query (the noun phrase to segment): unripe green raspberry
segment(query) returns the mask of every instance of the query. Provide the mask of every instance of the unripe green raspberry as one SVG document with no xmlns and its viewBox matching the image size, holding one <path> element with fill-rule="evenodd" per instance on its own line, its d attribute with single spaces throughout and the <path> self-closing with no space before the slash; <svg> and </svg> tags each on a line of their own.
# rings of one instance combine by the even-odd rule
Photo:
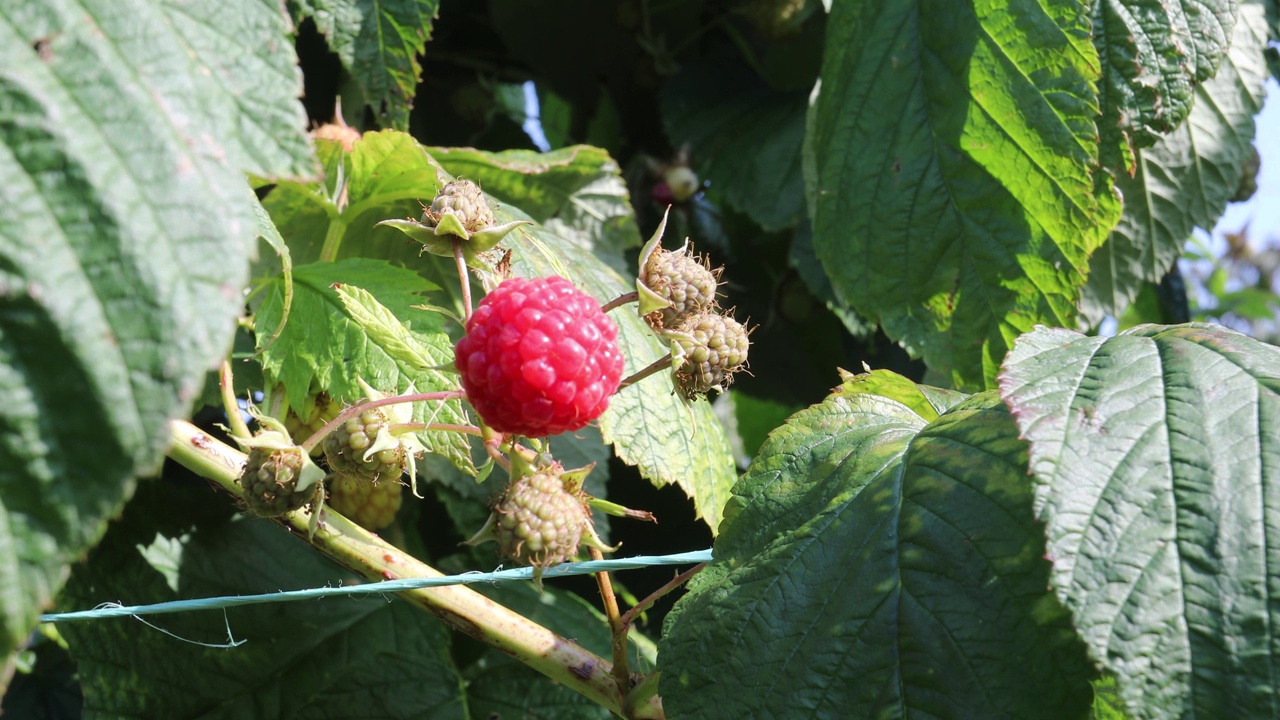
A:
<svg viewBox="0 0 1280 720">
<path fill-rule="evenodd" d="M 677 383 L 686 396 L 692 398 L 704 394 L 713 388 L 722 391 L 732 382 L 733 374 L 742 369 L 746 362 L 750 343 L 748 330 L 730 316 L 713 313 L 704 313 L 685 318 L 678 326 L 663 334 L 672 342 L 673 354 L 677 360 L 676 373 Z"/>
<path fill-rule="evenodd" d="M 308 402 L 301 408 L 290 407 L 282 422 L 295 443 L 302 443 L 339 415 L 343 406 L 325 393 L 319 393 L 318 395 L 308 398 Z M 311 452 L 312 456 L 317 457 L 323 452 L 323 444 L 316 446 Z"/>
<path fill-rule="evenodd" d="M 585 496 L 580 489 L 569 490 L 558 473 L 545 470 L 520 478 L 509 484 L 493 509 L 495 523 L 493 529 L 502 556 L 524 564 L 545 568 L 577 557 L 580 541 L 592 523 Z"/>
<path fill-rule="evenodd" d="M 650 290 L 671 304 L 645 317 L 657 329 L 675 327 L 684 317 L 709 311 L 716 307 L 716 292 L 720 270 L 711 270 L 705 259 L 687 254 L 685 248 L 671 252 L 657 246 L 648 256 L 642 266 L 639 280 Z"/>
<path fill-rule="evenodd" d="M 438 225 L 444 215 L 454 215 L 468 232 L 473 233 L 484 229 L 494 224 L 494 217 L 480 188 L 473 182 L 466 180 L 458 180 L 444 185 L 435 197 L 430 207 L 424 211 L 422 223 L 432 226 Z"/>
<path fill-rule="evenodd" d="M 400 444 L 375 452 L 365 460 L 365 453 L 374 443 L 380 430 L 389 426 L 389 421 L 385 413 L 379 407 L 364 411 L 342 424 L 327 436 L 323 444 L 325 455 L 333 474 L 349 476 L 368 483 L 381 481 L 398 482 L 406 460 L 405 447 Z"/>
<path fill-rule="evenodd" d="M 396 481 L 368 482 L 353 476 L 336 474 L 330 477 L 329 506 L 363 527 L 372 531 L 380 530 L 392 523 L 402 504 L 401 482 Z"/>
<path fill-rule="evenodd" d="M 300 508 L 307 504 L 313 497 L 315 488 L 308 488 L 302 491 L 296 490 L 303 463 L 301 450 L 295 448 L 283 450 L 255 447 L 249 450 L 247 462 L 239 479 L 245 503 L 252 513 L 261 517 L 276 517 Z"/>
</svg>

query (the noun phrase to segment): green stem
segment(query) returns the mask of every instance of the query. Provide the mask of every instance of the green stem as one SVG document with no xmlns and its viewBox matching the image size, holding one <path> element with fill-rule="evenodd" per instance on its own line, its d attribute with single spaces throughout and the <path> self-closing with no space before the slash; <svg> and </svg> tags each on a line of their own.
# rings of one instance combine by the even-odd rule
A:
<svg viewBox="0 0 1280 720">
<path fill-rule="evenodd" d="M 672 366 L 673 358 L 669 352 L 668 354 L 652 363 L 648 366 L 621 381 L 618 387 L 618 392 L 623 389 L 661 371 L 669 369 Z"/>
<path fill-rule="evenodd" d="M 455 238 L 452 242 L 452 250 L 459 278 L 464 308 L 463 323 L 465 328 L 471 317 L 473 309 L 469 278 L 465 257 L 463 251 L 461 239 Z"/>
<path fill-rule="evenodd" d="M 483 432 L 476 426 L 438 423 L 419 423 L 411 422 L 394 424 L 387 429 L 394 435 L 410 431 L 435 431 L 454 432 L 481 437 Z"/>
<path fill-rule="evenodd" d="M 400 598 L 432 614 L 452 628 L 500 650 L 616 714 L 624 714 L 622 698 L 612 675 L 612 663 L 462 585 L 399 592 Z M 387 579 L 442 576 L 440 572 L 387 543 L 336 513 L 325 512 L 313 537 L 307 538 L 310 515 L 306 509 L 285 515 L 277 521 L 328 556 L 371 581 Z M 237 480 L 246 456 L 182 420 L 172 423 L 169 457 L 235 495 L 241 495 Z M 656 695 L 642 706 L 628 710 L 626 717 L 661 718 L 661 701 Z"/>
<path fill-rule="evenodd" d="M 344 238 L 348 223 L 343 215 L 332 215 L 330 221 L 318 260 L 324 262 L 333 262 L 336 258 L 339 249 Z"/>
<path fill-rule="evenodd" d="M 362 402 L 346 409 L 298 446 L 308 453 L 326 436 L 341 424 L 367 410 L 383 406 L 407 402 L 432 401 L 438 400 L 443 401 L 465 397 L 465 393 L 460 390 L 429 393 L 421 393 L 396 396 Z"/>
<path fill-rule="evenodd" d="M 639 294 L 637 290 L 624 294 L 606 303 L 602 308 L 602 312 L 607 313 L 626 304 L 639 301 Z"/>
<path fill-rule="evenodd" d="M 228 361 L 223 361 L 220 368 L 219 378 L 222 401 L 232 435 L 245 439 L 251 438 L 252 434 L 245 423 L 234 393 L 234 383 L 231 368 Z"/>
</svg>

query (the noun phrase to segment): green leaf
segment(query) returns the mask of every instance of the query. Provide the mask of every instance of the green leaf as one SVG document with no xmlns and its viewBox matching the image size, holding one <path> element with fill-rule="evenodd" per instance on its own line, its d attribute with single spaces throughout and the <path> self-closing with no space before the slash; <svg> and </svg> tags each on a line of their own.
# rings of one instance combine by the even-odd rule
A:
<svg viewBox="0 0 1280 720">
<path fill-rule="evenodd" d="M 1280 536 L 1274 531 L 1280 492 L 1280 350 L 1217 326 L 1191 324 L 1178 326 L 1141 326 L 1112 338 L 1085 337 L 1066 330 L 1038 329 L 1018 341 L 1001 374 L 1001 394 L 1029 443 L 1038 518 L 1045 523 L 1054 589 L 1070 608 L 1096 662 L 1116 676 L 1126 709 L 1135 718 L 1260 717 L 1275 714 L 1278 609 L 1273 601 Z"/>
<path fill-rule="evenodd" d="M 794 226 L 805 210 L 800 155 L 804 134 L 808 90 L 784 92 L 772 89 L 754 73 L 739 64 L 711 61 L 690 67 L 664 84 L 660 95 L 663 124 L 675 145 L 687 144 L 697 150 L 692 159 L 694 167 L 730 205 L 749 216 L 768 232 Z"/>
<path fill-rule="evenodd" d="M 737 433 L 740 439 L 743 454 L 748 461 L 757 453 L 765 441 L 769 433 L 784 423 L 786 419 L 801 408 L 788 406 L 769 399 L 755 397 L 737 390 L 730 390 Z"/>
<path fill-rule="evenodd" d="M 887 398 L 903 404 L 929 423 L 966 398 L 964 393 L 918 384 L 892 371 L 879 369 L 855 375 L 842 371 L 843 383 L 832 392 L 841 395 L 869 394 Z"/>
<path fill-rule="evenodd" d="M 1253 152 L 1254 115 L 1261 110 L 1267 69 L 1263 53 L 1267 40 L 1263 4 L 1247 2 L 1241 9 L 1230 51 L 1214 77 L 1195 89 L 1188 119 L 1147 149 L 1135 151 L 1134 174 L 1119 173 L 1115 184 L 1126 201 L 1121 221 L 1101 249 L 1090 258 L 1089 278 L 1081 300 L 1081 313 L 1087 326 L 1097 325 L 1105 314 L 1120 315 L 1146 282 L 1157 282 L 1169 271 L 1195 227 L 1211 228 L 1237 190 L 1246 158 Z"/>
<path fill-rule="evenodd" d="M 518 150 L 490 153 L 467 148 L 430 148 L 431 155 L 451 174 L 474 181 L 500 202 L 516 205 L 533 219 L 561 237 L 572 240 L 585 249 L 593 250 L 617 269 L 622 270 L 624 249 L 640 246 L 640 235 L 631 205 L 629 193 L 616 162 L 603 150 L 582 144 L 546 153 Z"/>
<path fill-rule="evenodd" d="M 990 383 L 1013 339 L 1036 324 L 1072 325 L 1089 255 L 1099 247 L 1119 216 L 1120 206 L 1097 162 L 1094 85 L 1099 71 L 1084 7 L 1075 3 L 981 2 L 975 6 L 882 0 L 875 2 L 832 4 L 820 92 L 811 110 L 810 201 L 813 206 L 815 250 L 829 273 L 837 295 L 938 371 L 950 374 L 956 387 L 971 388 Z"/>
<path fill-rule="evenodd" d="M 450 656 L 450 632 L 434 618 L 398 600 L 370 597 L 256 605 L 217 611 L 175 613 L 147 619 L 123 618 L 59 625 L 76 659 L 88 715 L 133 718 L 291 718 L 295 717 L 382 718 L 463 717 L 460 682 Z M 191 488 L 151 484 L 138 497 L 85 564 L 77 566 L 60 601 L 64 609 L 87 609 L 107 600 L 132 604 L 360 583 L 360 579 L 308 548 L 271 522 L 246 517 L 154 530 L 157 515 L 171 519 Z M 226 644 L 232 637 L 243 644 L 233 648 L 201 646 L 197 643 Z M 225 508 L 225 502 L 201 492 L 201 500 Z"/>
<path fill-rule="evenodd" d="M 312 17 L 320 32 L 326 36 L 330 49 L 338 56 L 361 90 L 365 102 L 375 113 L 383 125 L 407 131 L 410 109 L 423 70 L 416 56 L 423 52 L 439 7 L 439 0 L 293 0 L 297 5 L 296 20 Z"/>
<path fill-rule="evenodd" d="M 815 253 L 813 245 L 812 226 L 808 221 L 800 223 L 794 234 L 788 256 L 788 264 L 795 269 L 813 296 L 824 304 L 838 318 L 853 337 L 865 341 L 874 336 L 876 328 L 874 323 L 859 315 L 845 302 L 837 298 L 830 280 Z"/>
<path fill-rule="evenodd" d="M 68 566 L 100 537 L 108 520 L 132 492 L 134 477 L 158 469 L 169 419 L 187 414 L 208 370 L 230 347 L 254 241 L 254 223 L 243 171 L 278 176 L 307 174 L 314 167 L 296 97 L 302 88 L 285 18 L 267 4 L 242 0 L 184 8 L 161 2 L 97 3 L 91 14 L 83 4 L 53 0 L 10 4 L 0 15 L 0 205 L 0 498 L 0 649 L 5 656 L 23 640 L 66 577 Z"/>
<path fill-rule="evenodd" d="M 836 395 L 798 414 L 773 434 L 733 492 L 712 563 L 696 577 L 668 619 L 660 649 L 663 705 L 675 717 L 722 718 L 1081 717 L 1088 709 L 1090 668 L 1065 612 L 1046 589 L 1050 565 L 1043 561 L 1044 539 L 1034 517 L 1025 443 L 994 392 L 976 396 L 929 423 L 900 403 L 871 394 Z"/>
<path fill-rule="evenodd" d="M 1094 702 L 1090 720 L 1127 720 L 1128 716 L 1124 712 L 1118 695 L 1116 682 L 1114 677 L 1107 675 L 1093 682 L 1094 696 Z"/>
<path fill-rule="evenodd" d="M 472 718 L 509 717 L 550 717 L 569 720 L 610 718 L 608 711 L 561 685 L 550 683 L 536 671 L 495 650 L 488 650 L 476 664 L 465 671 L 468 708 Z M 478 591 L 564 637 L 570 637 L 583 647 L 602 657 L 612 657 L 608 620 L 589 603 L 576 594 L 546 585 L 541 593 L 527 583 L 506 583 L 492 586 L 472 586 Z M 631 665 L 633 670 L 648 670 L 655 663 L 656 649 L 651 640 L 633 630 L 628 634 L 632 642 Z"/>
<path fill-rule="evenodd" d="M 1233 36 L 1238 0 L 1178 0 L 1155 2 L 1148 0 L 1110 0 L 1094 3 L 1091 11 L 1094 41 L 1103 72 L 1099 89 L 1102 164 L 1118 170 L 1132 166 L 1134 149 L 1151 146 L 1188 117 L 1196 84 L 1212 77 Z M 1255 29 L 1265 33 L 1264 25 Z"/>
<path fill-rule="evenodd" d="M 317 263 L 294 268 L 295 295 L 290 317 L 278 339 L 273 341 L 268 334 L 278 326 L 282 308 L 282 280 L 274 280 L 254 320 L 264 372 L 271 383 L 283 384 L 288 405 L 304 408 L 308 396 L 324 391 L 343 403 L 365 399 L 358 378 L 384 393 L 402 394 L 413 384 L 415 392 L 423 393 L 458 389 L 454 377 L 434 368 L 453 362 L 452 342 L 439 329 L 440 315 L 410 308 L 424 299 L 419 293 L 435 289 L 415 273 L 381 261 L 355 258 L 333 263 Z M 474 473 L 467 438 L 457 433 L 432 431 L 416 434 L 429 451 L 444 455 L 459 468 Z M 414 422 L 470 424 L 459 400 L 414 403 Z M 335 283 L 344 284 L 345 298 L 332 288 Z"/>
<path fill-rule="evenodd" d="M 720 522 L 722 510 L 737 474 L 726 433 L 706 398 L 688 402 L 676 391 L 672 373 L 659 373 L 616 393 L 598 422 L 606 443 L 612 443 L 619 459 L 638 468 L 641 474 L 659 487 L 677 483 L 694 502 L 695 510 L 715 534 Z M 593 254 L 537 225 L 512 233 L 512 269 L 518 277 L 561 275 L 603 303 L 634 290 L 634 278 L 625 279 Z M 624 378 L 638 371 L 671 351 L 638 316 L 632 305 L 626 305 L 609 314 L 619 327 L 618 341 L 626 360 Z M 506 206 L 495 213 L 501 217 L 509 214 Z"/>
</svg>

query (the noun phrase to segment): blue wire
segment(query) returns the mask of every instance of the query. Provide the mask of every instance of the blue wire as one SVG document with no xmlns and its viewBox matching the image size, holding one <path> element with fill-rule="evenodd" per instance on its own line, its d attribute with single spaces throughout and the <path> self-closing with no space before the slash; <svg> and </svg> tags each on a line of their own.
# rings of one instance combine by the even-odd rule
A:
<svg viewBox="0 0 1280 720">
<path fill-rule="evenodd" d="M 533 568 L 519 568 L 485 573 L 477 572 L 430 578 L 411 578 L 340 587 L 328 587 L 241 596 L 225 596 L 164 602 L 147 605 L 124 606 L 116 603 L 105 603 L 91 610 L 46 614 L 39 621 L 52 623 L 106 618 L 161 614 L 303 600 L 332 596 L 390 593 L 424 588 L 533 579 Z M 682 565 L 710 562 L 713 552 L 709 549 L 661 556 L 639 556 L 627 558 L 561 564 L 544 570 L 542 578 L 589 574 L 597 572 L 633 569 L 656 566 Z"/>
</svg>

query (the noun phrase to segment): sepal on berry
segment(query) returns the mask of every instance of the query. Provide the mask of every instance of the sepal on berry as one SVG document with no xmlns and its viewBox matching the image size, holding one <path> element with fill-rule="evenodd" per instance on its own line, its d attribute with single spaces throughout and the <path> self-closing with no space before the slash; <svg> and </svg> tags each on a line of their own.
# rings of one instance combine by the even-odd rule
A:
<svg viewBox="0 0 1280 720">
<path fill-rule="evenodd" d="M 729 315 L 710 312 L 688 317 L 674 328 L 663 332 L 664 337 L 669 341 L 674 362 L 676 384 L 689 400 L 713 390 L 722 392 L 732 383 L 734 374 L 745 368 L 750 344 L 750 331 Z"/>
<path fill-rule="evenodd" d="M 412 403 L 396 403 L 382 408 L 388 417 L 388 422 L 378 430 L 371 444 L 362 455 L 363 461 L 368 462 L 384 450 L 403 450 L 403 468 L 408 470 L 411 481 L 411 487 L 415 497 L 422 498 L 416 487 L 416 457 L 426 452 L 426 448 L 413 431 L 405 429 L 397 432 L 396 428 L 412 422 Z M 384 399 L 390 396 L 374 389 L 361 378 L 356 378 L 368 400 L 375 401 Z M 413 394 L 417 391 L 411 382 L 404 394 Z"/>
<path fill-rule="evenodd" d="M 717 307 L 716 292 L 719 282 L 720 269 L 713 270 L 708 266 L 705 259 L 689 254 L 689 243 L 676 250 L 669 251 L 661 247 L 661 236 L 664 231 L 667 217 L 665 213 L 663 219 L 654 235 L 642 249 L 636 283 L 640 314 L 648 324 L 658 330 L 676 325 L 687 316 L 713 310 Z"/>
<path fill-rule="evenodd" d="M 232 437 L 244 449 L 260 449 L 272 452 L 297 453 L 301 458 L 295 491 L 305 491 L 315 485 L 322 483 L 326 473 L 318 467 L 307 453 L 293 443 L 288 431 L 282 423 L 274 418 L 263 415 L 250 405 L 248 410 L 262 428 L 266 428 L 250 438 Z"/>
<path fill-rule="evenodd" d="M 636 288 L 639 300 L 638 312 L 642 317 L 671 306 L 672 302 L 645 284 L 643 277 L 643 271 L 655 251 L 661 249 L 661 242 L 671 208 L 667 208 L 655 232 L 643 247 L 640 253 L 639 265 L 641 272 L 636 281 Z"/>
<path fill-rule="evenodd" d="M 487 265 L 478 258 L 480 254 L 492 249 L 512 230 L 531 221 L 519 220 L 497 225 L 481 191 L 474 183 L 464 180 L 450 181 L 447 176 L 440 175 L 441 188 L 430 206 L 425 208 L 420 219 L 388 219 L 377 224 L 396 228 L 423 245 L 423 251 L 445 257 L 454 257 L 454 242 L 461 242 L 461 251 L 468 265 L 482 269 L 488 269 Z"/>
<path fill-rule="evenodd" d="M 485 526 L 464 544 L 475 545 L 491 540 L 497 541 L 501 557 L 534 567 L 534 582 L 540 589 L 542 573 L 548 568 L 576 558 L 582 545 L 605 551 L 615 551 L 616 547 L 607 546 L 595 531 L 588 504 L 588 497 L 581 487 L 584 478 L 593 466 L 566 472 L 557 464 L 527 474 L 518 473 L 495 502 Z"/>
</svg>

